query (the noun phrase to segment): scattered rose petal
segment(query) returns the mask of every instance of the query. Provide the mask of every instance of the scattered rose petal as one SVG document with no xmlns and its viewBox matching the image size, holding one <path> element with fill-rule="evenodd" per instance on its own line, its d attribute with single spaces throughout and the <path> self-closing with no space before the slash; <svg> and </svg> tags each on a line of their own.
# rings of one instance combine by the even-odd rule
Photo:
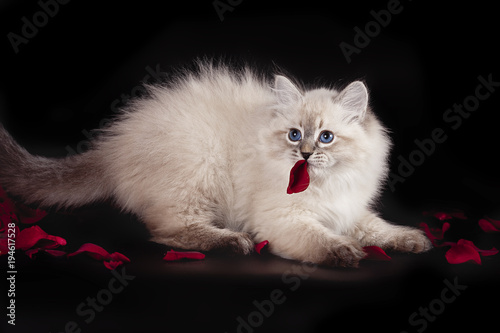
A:
<svg viewBox="0 0 500 333">
<path fill-rule="evenodd" d="M 32 209 L 24 205 L 19 203 L 15 204 L 8 196 L 0 185 L 0 233 L 5 233 L 8 223 L 21 221 L 20 222 L 24 223 L 33 223 L 38 221 L 42 218 L 48 214 L 44 211 L 39 209 Z"/>
<path fill-rule="evenodd" d="M 261 250 L 270 243 L 266 240 L 264 241 L 263 241 L 255 245 L 255 251 L 260 254 L 261 254 Z"/>
<path fill-rule="evenodd" d="M 494 247 L 492 249 L 488 250 L 483 250 L 477 249 L 481 256 L 490 256 L 498 254 L 499 251 Z"/>
<path fill-rule="evenodd" d="M 457 243 L 452 243 L 450 250 L 448 250 L 446 254 L 446 258 L 450 264 L 454 264 L 463 263 L 472 260 L 478 264 L 481 264 L 481 260 L 480 256 L 489 256 L 497 254 L 498 250 L 494 247 L 489 250 L 483 250 L 478 248 L 472 241 L 464 239 L 460 239 Z"/>
<path fill-rule="evenodd" d="M 487 220 L 495 226 L 495 227 L 500 229 L 500 220 L 496 220 L 489 217 L 486 217 Z"/>
<path fill-rule="evenodd" d="M 307 189 L 309 185 L 310 180 L 309 175 L 307 171 L 307 160 L 299 160 L 293 167 L 290 172 L 290 176 L 289 183 L 287 190 L 287 194 L 299 193 Z"/>
<path fill-rule="evenodd" d="M 9 218 L 13 218 L 17 221 L 17 217 L 13 211 L 7 206 L 9 205 L 4 205 L 4 203 L 0 203 L 0 218 L 8 217 Z"/>
<path fill-rule="evenodd" d="M 115 252 L 110 255 L 111 261 L 117 261 L 126 262 L 130 262 L 130 259 L 124 255 L 118 252 Z"/>
<path fill-rule="evenodd" d="M 478 252 L 474 247 L 469 244 L 461 242 L 463 243 L 457 243 L 452 245 L 450 249 L 446 252 L 445 256 L 447 260 L 450 264 L 458 264 L 466 262 L 471 260 L 477 264 L 481 265 L 481 260 L 480 256 Z"/>
<path fill-rule="evenodd" d="M 32 224 L 37 222 L 47 215 L 47 212 L 43 210 L 39 209 L 33 209 L 29 207 L 22 204 L 17 203 L 16 206 L 16 213 L 21 223 L 30 224 Z"/>
<path fill-rule="evenodd" d="M 493 247 L 492 249 L 488 250 L 483 250 L 478 248 L 472 241 L 464 239 L 460 239 L 457 243 L 457 244 L 462 245 L 467 245 L 472 247 L 482 256 L 490 256 L 498 253 L 498 251 L 497 249 Z"/>
<path fill-rule="evenodd" d="M 478 222 L 478 224 L 482 230 L 488 233 L 499 232 L 500 232 L 500 230 L 495 227 L 491 222 L 485 219 L 480 219 Z"/>
<path fill-rule="evenodd" d="M 25 251 L 25 254 L 29 256 L 30 259 L 33 259 L 33 255 L 39 252 L 40 249 L 38 248 L 34 249 L 33 249 Z"/>
<path fill-rule="evenodd" d="M 435 217 L 442 221 L 444 220 L 451 219 L 452 217 L 452 216 L 446 213 L 442 212 L 438 212 L 434 214 Z"/>
<path fill-rule="evenodd" d="M 48 249 L 44 249 L 43 251 L 50 254 L 54 256 L 61 256 L 66 255 L 66 252 L 65 251 L 55 250 Z"/>
<path fill-rule="evenodd" d="M 102 263 L 106 266 L 105 267 L 111 270 L 114 270 L 124 262 L 120 261 L 110 260 L 112 261 L 105 261 Z"/>
<path fill-rule="evenodd" d="M 0 218 L 4 215 L 17 215 L 16 220 L 19 219 L 20 222 L 30 224 L 37 222 L 41 219 L 47 215 L 47 213 L 40 209 L 33 209 L 21 203 L 14 203 L 0 185 Z"/>
<path fill-rule="evenodd" d="M 446 222 L 443 224 L 442 228 L 429 228 L 429 227 L 426 223 L 422 222 L 419 226 L 420 226 L 433 245 L 433 246 L 438 247 L 446 245 L 446 243 L 441 244 L 437 244 L 436 240 L 441 240 L 444 238 L 444 234 L 450 227 L 450 223 Z"/>
<path fill-rule="evenodd" d="M 371 260 L 386 261 L 390 261 L 392 258 L 386 254 L 384 250 L 377 246 L 366 246 L 362 248 L 364 249 L 363 250 L 366 254 L 364 258 L 363 259 Z"/>
<path fill-rule="evenodd" d="M 83 253 L 87 254 L 91 257 L 97 260 L 102 260 L 104 265 L 109 269 L 114 269 L 124 263 L 130 262 L 130 259 L 118 252 L 115 252 L 111 254 L 103 248 L 97 245 L 90 243 L 85 243 L 76 251 L 67 255 L 69 257 Z"/>
<path fill-rule="evenodd" d="M 163 260 L 169 261 L 173 261 L 183 259 L 193 259 L 200 260 L 205 258 L 205 256 L 203 253 L 191 251 L 192 252 L 183 252 L 171 250 L 166 253 L 166 254 L 163 258 Z"/>
<path fill-rule="evenodd" d="M 17 222 L 17 216 L 13 214 L 7 213 L 2 215 L 0 211 L 0 233 L 6 233 L 7 229 L 9 223 L 16 222 Z"/>
<path fill-rule="evenodd" d="M 58 250 L 44 249 L 38 248 L 34 248 L 36 249 L 32 249 L 25 251 L 25 254 L 29 256 L 30 259 L 33 259 L 33 255 L 41 251 L 57 257 L 66 255 L 66 252 Z"/>
<path fill-rule="evenodd" d="M 81 245 L 79 249 L 72 253 L 68 254 L 68 257 L 74 256 L 82 253 L 86 253 L 93 258 L 97 260 L 111 260 L 111 256 L 110 253 L 101 247 L 95 244 L 91 243 L 86 243 L 82 245 Z"/>
<path fill-rule="evenodd" d="M 61 245 L 66 245 L 66 240 L 60 237 L 56 236 L 49 235 L 38 226 L 32 226 L 34 227 L 27 228 L 20 231 L 16 238 L 16 248 L 23 250 L 28 250 L 36 245 L 40 248 L 46 249 L 50 249 L 55 248 Z"/>
<path fill-rule="evenodd" d="M 453 218 L 464 219 L 468 219 L 463 211 L 458 210 L 453 212 L 433 211 L 424 211 L 423 214 L 425 216 L 433 216 L 442 221 L 444 220 L 448 220 Z"/>
</svg>

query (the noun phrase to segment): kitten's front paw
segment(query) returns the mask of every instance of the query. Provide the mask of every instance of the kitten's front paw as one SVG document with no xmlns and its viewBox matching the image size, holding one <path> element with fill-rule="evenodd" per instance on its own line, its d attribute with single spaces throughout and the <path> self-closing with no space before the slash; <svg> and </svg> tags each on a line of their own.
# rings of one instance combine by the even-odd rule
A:
<svg viewBox="0 0 500 333">
<path fill-rule="evenodd" d="M 404 230 L 397 233 L 393 238 L 391 242 L 389 247 L 392 249 L 403 252 L 408 252 L 419 253 L 427 251 L 431 249 L 432 245 L 430 241 L 421 230 L 416 229 L 412 228 L 405 228 Z"/>
<path fill-rule="evenodd" d="M 361 246 L 361 245 L 353 241 L 354 242 L 349 242 L 337 244 L 333 244 L 330 248 L 327 255 L 325 260 L 320 263 L 330 266 L 351 267 L 358 267 L 360 260 L 366 255 Z"/>
</svg>

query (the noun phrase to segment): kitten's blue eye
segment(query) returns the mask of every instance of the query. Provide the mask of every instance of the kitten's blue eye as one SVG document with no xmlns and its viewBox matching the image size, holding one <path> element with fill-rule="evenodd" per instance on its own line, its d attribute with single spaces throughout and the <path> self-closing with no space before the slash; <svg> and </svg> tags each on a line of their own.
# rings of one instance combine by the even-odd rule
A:
<svg viewBox="0 0 500 333">
<path fill-rule="evenodd" d="M 301 132 L 299 130 L 295 129 L 291 129 L 288 135 L 290 140 L 295 142 L 301 140 Z"/>
<path fill-rule="evenodd" d="M 328 131 L 324 131 L 320 134 L 319 139 L 322 143 L 329 143 L 333 141 L 334 136 L 332 132 Z"/>
</svg>

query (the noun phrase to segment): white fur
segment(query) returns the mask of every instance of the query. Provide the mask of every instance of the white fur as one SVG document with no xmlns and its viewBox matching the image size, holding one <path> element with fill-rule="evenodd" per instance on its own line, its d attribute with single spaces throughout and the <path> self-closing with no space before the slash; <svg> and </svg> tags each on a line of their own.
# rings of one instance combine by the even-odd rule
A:
<svg viewBox="0 0 500 333">
<path fill-rule="evenodd" d="M 379 191 L 387 171 L 387 159 L 390 143 L 383 127 L 367 106 L 368 96 L 364 83 L 356 82 L 341 92 L 322 88 L 302 92 L 284 76 L 276 76 L 274 84 L 248 70 L 236 71 L 204 64 L 197 74 L 186 74 L 168 86 L 149 87 L 152 96 L 136 101 L 128 107 L 96 147 L 101 156 L 105 180 L 113 188 L 116 201 L 125 209 L 141 216 L 157 241 L 187 248 L 191 245 L 177 241 L 185 228 L 197 224 L 212 225 L 250 234 L 256 243 L 268 239 L 273 252 L 284 257 L 315 262 L 329 262 L 328 255 L 354 257 L 352 261 L 346 258 L 335 263 L 354 266 L 361 256 L 360 243 L 364 236 L 363 221 L 376 219 L 369 208 Z M 310 187 L 303 192 L 290 195 L 286 193 L 291 168 L 300 158 L 300 143 L 316 151 L 309 159 Z M 301 129 L 304 141 L 295 145 L 286 138 L 289 128 Z M 321 130 L 330 130 L 336 135 L 331 145 L 316 141 Z"/>
</svg>

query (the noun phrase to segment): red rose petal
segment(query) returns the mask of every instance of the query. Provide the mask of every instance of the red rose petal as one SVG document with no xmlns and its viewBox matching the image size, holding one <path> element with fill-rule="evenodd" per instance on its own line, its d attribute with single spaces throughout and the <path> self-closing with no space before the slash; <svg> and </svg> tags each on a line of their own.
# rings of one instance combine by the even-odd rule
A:
<svg viewBox="0 0 500 333">
<path fill-rule="evenodd" d="M 66 252 L 57 250 L 46 249 L 38 248 L 34 248 L 36 249 L 32 249 L 25 251 L 25 254 L 29 256 L 30 259 L 33 259 L 33 255 L 41 251 L 44 252 L 45 252 L 53 256 L 57 256 L 57 257 L 66 255 Z"/>
<path fill-rule="evenodd" d="M 486 217 L 487 220 L 495 226 L 495 227 L 500 229 L 500 220 L 496 220 L 489 217 Z"/>
<path fill-rule="evenodd" d="M 66 255 L 66 252 L 65 251 L 55 250 L 48 249 L 44 249 L 43 251 L 52 255 L 53 256 L 62 256 Z"/>
<path fill-rule="evenodd" d="M 9 223 L 16 222 L 17 222 L 17 218 L 16 215 L 12 214 L 2 214 L 1 210 L 0 212 L 0 233 L 6 233 L 7 229 Z"/>
<path fill-rule="evenodd" d="M 451 244 L 451 248 L 448 251 L 445 256 L 449 263 L 454 264 L 462 263 L 467 261 L 472 260 L 478 264 L 481 264 L 481 260 L 480 256 L 489 256 L 497 254 L 498 250 L 495 248 L 488 250 L 483 250 L 474 245 L 472 241 L 464 239 L 460 239 L 457 243 Z"/>
<path fill-rule="evenodd" d="M 66 245 L 66 240 L 60 237 L 56 236 L 49 235 L 38 226 L 32 226 L 34 227 L 27 228 L 20 231 L 16 238 L 16 248 L 20 248 L 22 250 L 27 250 L 31 248 L 40 241 L 44 241 L 42 248 L 54 248 L 60 245 Z"/>
<path fill-rule="evenodd" d="M 187 252 L 182 252 L 171 250 L 166 253 L 166 254 L 163 258 L 163 260 L 169 261 L 173 261 L 183 259 L 191 259 L 200 260 L 205 258 L 205 255 L 199 252 L 193 252 L 195 251 Z"/>
<path fill-rule="evenodd" d="M 442 212 L 438 212 L 434 214 L 435 217 L 442 221 L 444 220 L 451 219 L 452 217 L 452 216 L 446 213 Z"/>
<path fill-rule="evenodd" d="M 500 230 L 495 227 L 491 222 L 485 219 L 480 219 L 478 222 L 478 224 L 481 228 L 484 231 L 488 233 L 499 232 L 500 232 Z"/>
<path fill-rule="evenodd" d="M 266 240 L 264 241 L 263 241 L 255 245 L 255 251 L 260 254 L 261 254 L 261 250 L 270 243 Z"/>
<path fill-rule="evenodd" d="M 40 209 L 33 209 L 21 204 L 17 204 L 16 207 L 16 212 L 18 216 L 21 223 L 30 224 L 36 223 L 48 214 L 44 211 Z"/>
<path fill-rule="evenodd" d="M 2 208 L 0 204 L 0 232 L 5 232 L 6 229 L 8 224 L 13 222 L 17 222 L 17 217 L 15 214 L 8 211 L 6 209 L 2 210 L 3 206 Z"/>
<path fill-rule="evenodd" d="M 86 253 L 93 258 L 99 260 L 111 260 L 111 256 L 108 251 L 107 251 L 103 248 L 97 245 L 90 243 L 85 243 L 76 251 L 67 255 L 69 257 L 83 253 Z"/>
<path fill-rule="evenodd" d="M 480 256 L 478 252 L 474 247 L 467 243 L 461 242 L 460 241 L 456 244 L 453 244 L 450 249 L 446 252 L 445 256 L 447 260 L 450 264 L 458 264 L 466 262 L 471 260 L 477 264 L 481 264 L 481 260 Z"/>
<path fill-rule="evenodd" d="M 488 250 L 477 250 L 480 254 L 482 256 L 490 256 L 498 254 L 499 251 L 494 247 L 492 249 Z"/>
<path fill-rule="evenodd" d="M 25 254 L 29 256 L 30 259 L 33 259 L 33 255 L 39 252 L 40 250 L 39 248 L 35 248 L 35 249 L 26 250 L 25 253 Z"/>
<path fill-rule="evenodd" d="M 437 238 L 431 232 L 429 227 L 427 223 L 422 222 L 422 223 L 419 224 L 419 227 L 423 230 L 427 237 L 433 244 L 434 246 L 434 240 Z"/>
<path fill-rule="evenodd" d="M 431 229 L 427 224 L 422 222 L 419 226 L 420 226 L 433 245 L 433 246 L 438 247 L 444 246 L 445 244 L 446 243 L 441 244 L 437 244 L 436 240 L 442 240 L 444 237 L 444 233 L 451 227 L 450 223 L 446 222 L 443 225 L 441 229 L 439 228 L 435 228 Z"/>
<path fill-rule="evenodd" d="M 33 209 L 23 204 L 19 203 L 14 204 L 14 203 L 8 196 L 1 186 L 0 189 L 0 216 L 6 214 L 12 215 L 16 214 L 20 222 L 29 224 L 37 222 L 41 219 L 47 215 L 47 213 L 40 209 Z"/>
<path fill-rule="evenodd" d="M 371 260 L 386 261 L 390 261 L 392 258 L 386 254 L 384 250 L 377 246 L 366 246 L 362 248 L 364 249 L 363 250 L 366 254 L 364 258 L 363 259 Z"/>
<path fill-rule="evenodd" d="M 123 264 L 123 262 L 121 261 L 116 261 L 113 260 L 109 261 L 104 261 L 103 263 L 107 269 L 113 270 L 117 268 L 119 266 Z"/>
<path fill-rule="evenodd" d="M 290 176 L 289 183 L 287 190 L 287 194 L 299 193 L 307 189 L 309 185 L 310 180 L 309 175 L 307 171 L 307 160 L 299 160 L 293 167 L 290 172 Z"/>
<path fill-rule="evenodd" d="M 112 260 L 113 261 L 130 262 L 130 259 L 124 255 L 118 252 L 115 252 L 110 255 L 110 256 Z"/>
<path fill-rule="evenodd" d="M 433 211 L 424 211 L 423 214 L 425 216 L 433 216 L 442 221 L 444 220 L 448 220 L 454 218 L 463 219 L 467 219 L 467 218 L 464 212 L 459 210 L 457 210 L 453 212 Z"/>
<path fill-rule="evenodd" d="M 478 248 L 472 241 L 464 239 L 460 239 L 457 243 L 459 245 L 465 245 L 470 246 L 476 250 L 482 256 L 489 256 L 494 255 L 498 253 L 498 251 L 497 249 L 493 247 L 492 249 L 488 250 L 483 250 Z"/>
<path fill-rule="evenodd" d="M 124 255 L 118 252 L 115 252 L 111 254 L 103 248 L 95 244 L 89 243 L 85 243 L 76 251 L 67 255 L 68 257 L 83 253 L 87 254 L 91 257 L 97 260 L 102 260 L 104 265 L 109 269 L 113 270 L 120 265 L 130 262 L 130 259 Z"/>
</svg>

